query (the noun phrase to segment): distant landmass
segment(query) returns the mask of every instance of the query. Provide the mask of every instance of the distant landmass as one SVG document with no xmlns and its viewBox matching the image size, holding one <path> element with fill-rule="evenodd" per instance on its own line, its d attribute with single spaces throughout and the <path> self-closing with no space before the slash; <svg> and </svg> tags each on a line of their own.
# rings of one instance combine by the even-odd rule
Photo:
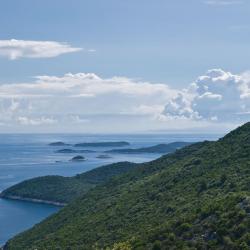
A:
<svg viewBox="0 0 250 250">
<path fill-rule="evenodd" d="M 74 156 L 71 160 L 72 161 L 79 162 L 80 161 L 84 161 L 85 159 L 86 158 L 80 155 L 76 155 L 78 156 Z"/>
<path fill-rule="evenodd" d="M 102 155 L 99 155 L 95 158 L 102 159 L 108 159 L 113 158 L 109 155 L 105 154 L 100 154 Z"/>
<path fill-rule="evenodd" d="M 76 147 L 120 147 L 129 146 L 130 144 L 130 143 L 123 141 L 120 141 L 116 142 L 92 142 L 80 143 L 73 145 Z"/>
<path fill-rule="evenodd" d="M 250 189 L 249 185 L 250 181 L 250 122 L 214 142 L 205 141 L 193 144 L 178 150 L 171 154 L 167 154 L 151 162 L 134 165 L 129 170 L 105 180 L 81 194 L 82 186 L 74 187 L 79 196 L 58 212 L 40 223 L 9 240 L 5 246 L 5 250 L 28 249 L 81 249 L 86 250 L 95 249 L 130 250 L 134 249 L 138 250 L 189 249 L 250 249 Z M 44 197 L 50 195 L 57 196 L 53 191 L 49 192 L 46 185 L 36 186 Z M 63 200 L 65 190 L 69 190 L 67 185 L 59 189 L 54 186 Z M 24 191 L 29 192 L 36 192 L 29 184 Z M 105 174 L 101 171 L 95 178 L 105 178 Z M 69 196 L 75 192 L 65 192 Z M 15 193 L 21 190 L 16 186 Z"/>
<path fill-rule="evenodd" d="M 160 153 L 164 154 L 166 153 L 170 153 L 178 149 L 191 144 L 192 143 L 186 142 L 172 142 L 174 143 L 164 144 L 159 144 L 154 146 L 148 147 L 138 148 L 134 149 L 130 148 L 120 149 L 114 149 L 106 151 L 104 152 L 109 153 L 115 153 L 130 154 L 149 153 Z"/>
<path fill-rule="evenodd" d="M 67 146 L 71 145 L 60 141 L 56 142 L 53 142 L 48 145 L 50 146 Z"/>
<path fill-rule="evenodd" d="M 69 149 L 61 149 L 54 152 L 57 153 L 68 154 L 77 153 L 94 153 L 97 151 L 89 150 L 83 150 Z"/>
</svg>

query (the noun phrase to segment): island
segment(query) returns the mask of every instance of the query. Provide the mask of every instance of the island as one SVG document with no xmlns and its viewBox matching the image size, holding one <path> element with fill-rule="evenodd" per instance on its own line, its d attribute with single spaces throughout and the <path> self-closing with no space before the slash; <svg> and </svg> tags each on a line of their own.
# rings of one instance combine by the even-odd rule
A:
<svg viewBox="0 0 250 250">
<path fill-rule="evenodd" d="M 95 158 L 102 159 L 108 159 L 113 158 L 109 155 L 105 154 L 100 154 L 102 155 L 99 155 Z"/>
<path fill-rule="evenodd" d="M 53 142 L 48 145 L 50 146 L 69 146 L 71 145 L 60 141 L 56 142 Z"/>
<path fill-rule="evenodd" d="M 61 149 L 54 152 L 57 153 L 64 153 L 66 154 L 71 153 L 78 153 L 78 151 L 77 150 L 69 149 Z"/>
<path fill-rule="evenodd" d="M 76 147 L 121 147 L 128 146 L 131 144 L 125 141 L 118 141 L 116 142 L 90 142 L 80 143 L 73 145 Z"/>
<path fill-rule="evenodd" d="M 172 142 L 174 143 L 164 144 L 159 144 L 154 146 L 148 147 L 139 148 L 131 149 L 133 148 L 115 149 L 104 151 L 107 153 L 114 153 L 127 154 L 131 154 L 150 153 L 154 153 L 163 154 L 170 153 L 180 148 L 187 146 L 191 144 L 190 142 Z"/>
<path fill-rule="evenodd" d="M 77 162 L 81 161 L 80 162 L 85 160 L 85 157 L 81 156 L 82 155 L 78 155 L 74 157 L 70 160 L 72 161 Z"/>
<path fill-rule="evenodd" d="M 82 150 L 68 149 L 61 149 L 54 152 L 57 153 L 68 154 L 77 153 L 94 153 L 97 151 L 89 150 Z"/>
<path fill-rule="evenodd" d="M 52 175 L 34 178 L 24 181 L 9 188 L 0 193 L 0 197 L 4 198 L 22 200 L 49 204 L 60 205 L 65 205 L 79 196 L 85 194 L 89 190 L 99 184 L 101 184 L 113 177 L 127 172 L 137 166 L 137 164 L 128 162 L 120 162 L 102 166 L 81 174 L 78 174 L 72 177 L 65 177 L 56 175 Z"/>
</svg>

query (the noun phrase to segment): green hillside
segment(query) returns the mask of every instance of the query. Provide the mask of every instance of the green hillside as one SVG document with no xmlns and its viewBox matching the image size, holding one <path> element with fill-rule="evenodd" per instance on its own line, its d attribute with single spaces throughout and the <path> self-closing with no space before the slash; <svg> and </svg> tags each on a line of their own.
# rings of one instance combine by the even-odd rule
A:
<svg viewBox="0 0 250 250">
<path fill-rule="evenodd" d="M 121 162 L 100 167 L 82 174 L 79 174 L 73 177 L 51 176 L 47 176 L 30 179 L 17 184 L 7 189 L 0 193 L 0 197 L 14 199 L 37 200 L 35 201 L 54 203 L 63 205 L 66 203 L 68 203 L 80 195 L 86 193 L 89 189 L 94 187 L 105 182 L 114 176 L 124 173 L 128 171 L 138 165 L 134 163 L 125 162 Z M 174 142 L 174 143 L 159 145 L 147 148 L 142 148 L 142 150 L 150 150 L 147 152 L 157 151 L 163 153 L 163 151 L 168 152 L 173 152 L 177 149 L 185 146 L 191 144 L 187 142 Z M 71 159 L 74 161 L 82 161 L 85 159 L 80 156 L 77 156 Z M 72 153 L 71 149 L 63 149 L 61 152 Z M 105 155 L 101 155 L 96 158 L 105 158 L 110 157 Z M 52 144 L 60 144 L 62 142 L 57 142 Z M 83 150 L 79 150 L 80 153 Z"/>
<path fill-rule="evenodd" d="M 57 213 L 31 229 L 17 236 L 8 242 L 6 249 L 22 250 L 29 249 L 111 249 L 115 250 L 130 249 L 151 249 L 155 250 L 162 249 L 250 249 L 250 123 L 248 123 L 216 142 L 206 142 L 194 144 L 171 154 L 149 163 L 142 164 L 128 172 L 90 190 L 84 195 L 74 201 Z"/>
<path fill-rule="evenodd" d="M 38 199 L 38 200 L 55 202 L 64 204 L 71 201 L 77 197 L 86 193 L 90 189 L 97 185 L 105 182 L 109 179 L 116 175 L 124 173 L 132 169 L 137 164 L 126 162 L 121 162 L 100 167 L 82 174 L 79 174 L 73 177 L 51 176 L 47 176 L 35 178 L 25 181 L 24 181 L 5 190 L 0 194 L 0 197 L 16 199 L 20 198 L 31 199 Z"/>
</svg>

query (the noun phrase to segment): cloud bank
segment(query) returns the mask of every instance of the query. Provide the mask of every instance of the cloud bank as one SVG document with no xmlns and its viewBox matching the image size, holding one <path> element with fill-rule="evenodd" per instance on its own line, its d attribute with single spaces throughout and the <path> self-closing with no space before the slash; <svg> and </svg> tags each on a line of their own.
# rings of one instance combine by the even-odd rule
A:
<svg viewBox="0 0 250 250">
<path fill-rule="evenodd" d="M 33 82 L 0 85 L 0 128 L 26 127 L 53 128 L 56 132 L 58 128 L 74 131 L 83 130 L 87 132 L 100 132 L 107 131 L 112 132 L 166 129 L 185 129 L 196 126 L 216 126 L 224 123 L 235 124 L 249 120 L 250 114 L 250 73 L 235 74 L 218 69 L 213 69 L 198 78 L 183 89 L 176 89 L 162 83 L 154 83 L 121 77 L 103 78 L 92 73 L 66 74 L 62 76 L 37 76 Z"/>
<path fill-rule="evenodd" d="M 47 58 L 56 57 L 63 54 L 68 53 L 76 52 L 82 50 L 82 48 L 75 48 L 66 43 L 61 43 L 53 41 L 36 41 L 20 40 L 16 40 L 12 39 L 10 40 L 0 40 L 0 56 L 6 57 L 11 60 L 15 60 L 21 58 Z"/>
<path fill-rule="evenodd" d="M 203 2 L 208 5 L 222 6 L 237 5 L 245 3 L 243 2 L 245 1 L 235 0 L 208 0 Z"/>
<path fill-rule="evenodd" d="M 250 103 L 250 95 L 249 91 L 250 83 L 250 74 L 247 72 L 239 75 L 235 75 L 229 72 L 226 72 L 220 69 L 214 69 L 208 71 L 205 75 L 198 77 L 198 79 L 190 85 L 188 89 L 184 90 L 176 97 L 170 100 L 165 107 L 164 114 L 171 117 L 183 117 L 187 119 L 191 119 L 223 122 L 224 121 L 232 122 L 236 121 L 240 122 L 249 119 Z"/>
</svg>

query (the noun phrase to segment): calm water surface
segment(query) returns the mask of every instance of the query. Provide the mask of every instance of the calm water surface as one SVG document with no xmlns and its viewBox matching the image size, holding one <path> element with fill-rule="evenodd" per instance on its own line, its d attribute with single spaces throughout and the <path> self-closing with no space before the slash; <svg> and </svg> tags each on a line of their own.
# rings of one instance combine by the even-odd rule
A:
<svg viewBox="0 0 250 250">
<path fill-rule="evenodd" d="M 152 135 L 104 135 L 52 134 L 39 135 L 11 134 L 0 135 L 0 191 L 23 180 L 34 177 L 48 175 L 55 175 L 70 176 L 90 170 L 96 167 L 114 162 L 123 161 L 143 162 L 152 160 L 159 157 L 159 154 L 136 154 L 130 155 L 112 154 L 112 159 L 97 159 L 96 157 L 104 151 L 113 148 L 87 148 L 100 152 L 80 154 L 87 158 L 85 162 L 77 163 L 68 161 L 77 154 L 60 154 L 54 152 L 61 148 L 71 148 L 71 146 L 57 147 L 48 146 L 50 142 L 61 141 L 73 144 L 83 142 L 114 141 L 118 141 L 123 140 L 131 143 L 130 148 L 142 147 L 155 145 L 161 143 L 167 143 L 177 141 L 183 141 L 194 142 L 206 140 L 216 140 L 221 135 L 194 135 L 190 134 L 168 135 L 162 135 L 158 134 Z M 43 219 L 59 210 L 59 208 L 55 206 L 18 201 L 0 199 L 0 246 L 4 244 L 8 239 L 20 232 L 29 228 Z"/>
</svg>

